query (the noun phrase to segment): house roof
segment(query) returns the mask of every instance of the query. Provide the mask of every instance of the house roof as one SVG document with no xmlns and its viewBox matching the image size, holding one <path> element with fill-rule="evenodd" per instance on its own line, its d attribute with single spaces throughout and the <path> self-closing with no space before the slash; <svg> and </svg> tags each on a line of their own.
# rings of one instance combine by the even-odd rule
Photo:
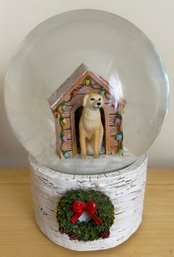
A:
<svg viewBox="0 0 174 257">
<path fill-rule="evenodd" d="M 85 76 L 85 74 L 89 73 L 92 78 L 98 83 L 101 85 L 102 84 L 109 94 L 110 92 L 111 94 L 111 85 L 102 77 L 94 73 L 89 67 L 82 63 L 59 88 L 58 86 L 57 90 L 48 98 L 48 102 L 51 108 L 54 109 L 56 108 L 61 98 L 71 87 L 73 85 L 75 86 L 76 84 L 82 76 Z"/>
<path fill-rule="evenodd" d="M 60 98 L 66 90 L 68 90 L 71 86 L 71 85 L 75 83 L 79 78 L 80 77 L 89 70 L 90 70 L 89 67 L 82 63 L 72 74 L 61 86 L 57 88 L 57 89 L 48 99 L 48 103 L 49 103 L 51 107 L 57 103 L 55 102 L 58 102 Z"/>
</svg>

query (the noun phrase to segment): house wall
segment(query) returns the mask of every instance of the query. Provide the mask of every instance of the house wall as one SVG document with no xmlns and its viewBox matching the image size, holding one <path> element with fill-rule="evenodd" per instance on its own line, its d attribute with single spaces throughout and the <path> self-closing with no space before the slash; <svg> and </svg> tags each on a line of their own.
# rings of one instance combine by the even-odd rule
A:
<svg viewBox="0 0 174 257">
<path fill-rule="evenodd" d="M 57 127 L 56 137 L 60 138 L 60 131 L 63 129 L 64 136 L 66 137 L 67 141 L 62 143 L 59 139 L 60 144 L 57 147 L 57 152 L 61 158 L 61 149 L 68 151 L 71 157 L 77 154 L 76 134 L 75 127 L 75 118 L 74 114 L 77 109 L 83 104 L 83 99 L 86 94 L 93 92 L 99 92 L 99 90 L 103 88 L 91 78 L 91 84 L 87 86 L 85 85 L 77 84 L 76 87 L 79 88 L 77 95 L 76 95 L 71 98 L 69 94 L 73 94 L 69 92 L 63 96 L 62 101 L 66 106 L 66 110 L 59 114 L 59 120 L 61 115 L 66 119 L 66 124 L 61 124 L 63 125 Z M 116 136 L 119 131 L 121 127 L 116 126 L 115 122 L 116 116 L 116 106 L 115 101 L 107 91 L 106 96 L 103 96 L 104 100 L 104 104 L 103 106 L 105 118 L 105 150 L 106 154 L 117 154 L 119 149 L 119 145 L 116 140 Z M 58 109 L 59 111 L 59 106 Z"/>
</svg>

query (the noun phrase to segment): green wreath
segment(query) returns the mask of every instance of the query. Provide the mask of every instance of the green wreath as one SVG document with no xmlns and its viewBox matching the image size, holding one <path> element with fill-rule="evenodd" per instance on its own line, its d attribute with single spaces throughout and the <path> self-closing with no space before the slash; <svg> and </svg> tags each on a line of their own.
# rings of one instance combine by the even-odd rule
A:
<svg viewBox="0 0 174 257">
<path fill-rule="evenodd" d="M 60 200 L 57 207 L 57 211 L 56 215 L 59 226 L 60 233 L 64 233 L 69 236 L 70 240 L 89 241 L 96 240 L 100 238 L 105 238 L 109 237 L 110 233 L 110 228 L 114 221 L 114 207 L 108 196 L 101 192 L 100 191 L 90 190 L 87 191 L 79 189 L 80 190 L 73 190 L 66 192 L 64 196 Z M 91 219 L 88 221 L 81 221 L 77 218 L 73 224 L 72 221 L 73 217 L 78 214 L 74 212 L 73 205 L 80 202 L 83 206 L 88 206 L 92 204 L 95 210 L 95 215 L 91 214 Z M 93 212 L 88 211 L 91 213 Z M 96 205 L 96 210 L 95 208 Z"/>
</svg>

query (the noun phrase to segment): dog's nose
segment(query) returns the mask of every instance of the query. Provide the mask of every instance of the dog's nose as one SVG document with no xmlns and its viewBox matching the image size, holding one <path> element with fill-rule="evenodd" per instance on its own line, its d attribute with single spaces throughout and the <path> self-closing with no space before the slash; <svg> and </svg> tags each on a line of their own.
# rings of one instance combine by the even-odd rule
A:
<svg viewBox="0 0 174 257">
<path fill-rule="evenodd" d="M 101 106 L 101 103 L 99 102 L 96 104 L 99 106 Z"/>
</svg>

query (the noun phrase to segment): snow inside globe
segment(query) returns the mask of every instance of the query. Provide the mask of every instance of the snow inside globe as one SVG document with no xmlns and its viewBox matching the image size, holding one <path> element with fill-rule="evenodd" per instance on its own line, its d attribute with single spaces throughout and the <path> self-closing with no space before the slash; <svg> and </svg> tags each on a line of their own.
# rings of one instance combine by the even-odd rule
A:
<svg viewBox="0 0 174 257">
<path fill-rule="evenodd" d="M 135 26 L 121 17 L 103 11 L 93 10 L 76 10 L 57 15 L 43 22 L 28 34 L 12 58 L 7 71 L 5 81 L 5 104 L 9 120 L 15 134 L 28 153 L 48 168 L 64 173 L 81 174 L 93 174 L 106 173 L 121 170 L 135 162 L 151 145 L 160 131 L 167 110 L 168 90 L 168 79 L 161 59 L 150 40 Z"/>
</svg>

